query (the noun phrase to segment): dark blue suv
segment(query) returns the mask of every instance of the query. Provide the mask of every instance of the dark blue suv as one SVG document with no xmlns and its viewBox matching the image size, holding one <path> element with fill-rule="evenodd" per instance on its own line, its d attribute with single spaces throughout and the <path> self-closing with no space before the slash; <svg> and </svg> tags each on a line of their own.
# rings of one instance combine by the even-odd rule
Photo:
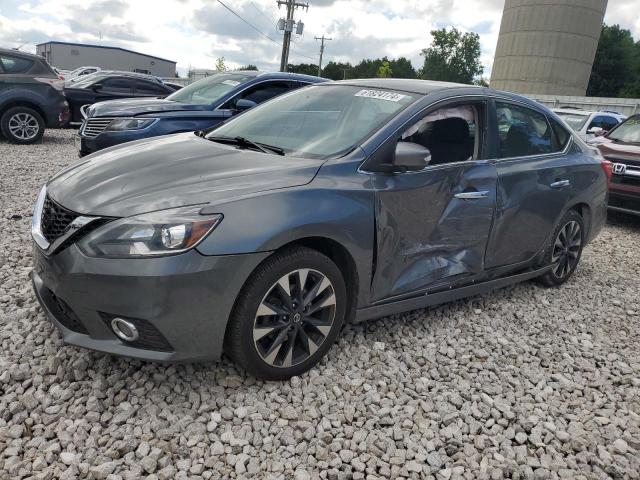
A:
<svg viewBox="0 0 640 480">
<path fill-rule="evenodd" d="M 299 74 L 283 73 L 267 73 L 255 71 L 235 71 L 211 76 L 198 81 L 164 98 L 125 99 L 96 103 L 85 110 L 86 117 L 79 131 L 80 143 L 79 153 L 81 157 L 107 147 L 131 141 L 168 134 L 206 129 L 214 126 L 234 115 L 272 98 L 304 86 L 327 81 L 323 78 Z"/>
</svg>

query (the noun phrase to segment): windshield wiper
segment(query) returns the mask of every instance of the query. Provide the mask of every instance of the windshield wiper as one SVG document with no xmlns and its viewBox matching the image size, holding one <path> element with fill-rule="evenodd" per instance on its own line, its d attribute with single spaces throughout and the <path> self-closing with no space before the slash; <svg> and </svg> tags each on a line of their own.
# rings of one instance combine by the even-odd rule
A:
<svg viewBox="0 0 640 480">
<path fill-rule="evenodd" d="M 284 150 L 279 147 L 253 141 L 240 136 L 235 137 L 217 136 L 210 137 L 206 137 L 207 139 L 215 142 L 226 143 L 232 143 L 241 146 L 250 147 L 260 151 L 267 154 L 274 153 L 279 155 L 284 156 L 285 154 Z"/>
</svg>

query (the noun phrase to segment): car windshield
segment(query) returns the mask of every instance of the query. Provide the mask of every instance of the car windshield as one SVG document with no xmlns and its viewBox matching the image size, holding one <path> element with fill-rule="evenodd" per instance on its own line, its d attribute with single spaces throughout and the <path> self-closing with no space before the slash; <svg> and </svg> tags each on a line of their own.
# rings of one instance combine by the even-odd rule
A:
<svg viewBox="0 0 640 480">
<path fill-rule="evenodd" d="M 243 84 L 256 77 L 239 74 L 216 74 L 193 83 L 172 94 L 165 99 L 168 100 L 181 103 L 203 105 L 207 105 L 211 104 L 239 85 Z"/>
<path fill-rule="evenodd" d="M 629 143 L 640 143 L 640 117 L 632 117 L 621 124 L 607 135 L 606 136 L 611 140 Z"/>
<path fill-rule="evenodd" d="M 108 77 L 109 76 L 98 72 L 90 74 L 85 76 L 75 77 L 80 80 L 73 79 L 67 82 L 73 84 L 73 88 L 84 88 Z"/>
<path fill-rule="evenodd" d="M 326 159 L 346 154 L 404 109 L 416 100 L 417 96 L 409 93 L 388 90 L 342 85 L 325 85 L 302 88 L 254 108 L 222 125 L 209 134 L 207 138 L 223 137 L 248 139 L 254 142 L 279 148 L 286 154 L 306 158 Z"/>
<path fill-rule="evenodd" d="M 580 114 L 568 112 L 560 112 L 556 111 L 555 113 L 563 119 L 573 130 L 578 131 L 584 126 L 586 122 L 589 117 L 589 115 Z"/>
</svg>

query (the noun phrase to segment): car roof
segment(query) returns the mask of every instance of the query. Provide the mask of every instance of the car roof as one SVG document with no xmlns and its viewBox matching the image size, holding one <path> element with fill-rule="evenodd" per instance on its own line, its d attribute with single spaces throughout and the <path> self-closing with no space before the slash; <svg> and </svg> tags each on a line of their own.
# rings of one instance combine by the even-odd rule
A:
<svg viewBox="0 0 640 480">
<path fill-rule="evenodd" d="M 299 81 L 320 82 L 326 82 L 330 80 L 321 77 L 309 75 L 287 72 L 271 72 L 251 70 L 234 70 L 232 71 L 220 72 L 227 74 L 236 74 L 264 79 L 301 80 Z"/>
<path fill-rule="evenodd" d="M 433 92 L 446 89 L 455 88 L 483 89 L 483 87 L 457 83 L 426 80 L 414 79 L 386 78 L 375 78 L 371 79 L 361 79 L 345 80 L 333 82 L 335 84 L 346 85 L 370 88 L 380 88 L 397 90 L 424 95 L 427 95 Z"/>
<path fill-rule="evenodd" d="M 21 51 L 13 49 L 0 48 L 0 53 L 5 54 L 31 59 L 37 59 L 41 60 L 43 58 L 42 57 L 34 54 Z"/>
</svg>

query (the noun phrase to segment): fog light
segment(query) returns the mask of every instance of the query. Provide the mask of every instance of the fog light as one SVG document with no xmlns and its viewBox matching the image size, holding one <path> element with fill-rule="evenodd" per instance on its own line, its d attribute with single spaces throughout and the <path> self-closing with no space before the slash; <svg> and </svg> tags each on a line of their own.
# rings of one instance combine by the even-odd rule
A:
<svg viewBox="0 0 640 480">
<path fill-rule="evenodd" d="M 111 325 L 112 329 L 116 335 L 121 339 L 128 342 L 133 342 L 139 338 L 138 330 L 133 323 L 128 321 L 121 318 L 116 317 L 111 320 Z"/>
</svg>

